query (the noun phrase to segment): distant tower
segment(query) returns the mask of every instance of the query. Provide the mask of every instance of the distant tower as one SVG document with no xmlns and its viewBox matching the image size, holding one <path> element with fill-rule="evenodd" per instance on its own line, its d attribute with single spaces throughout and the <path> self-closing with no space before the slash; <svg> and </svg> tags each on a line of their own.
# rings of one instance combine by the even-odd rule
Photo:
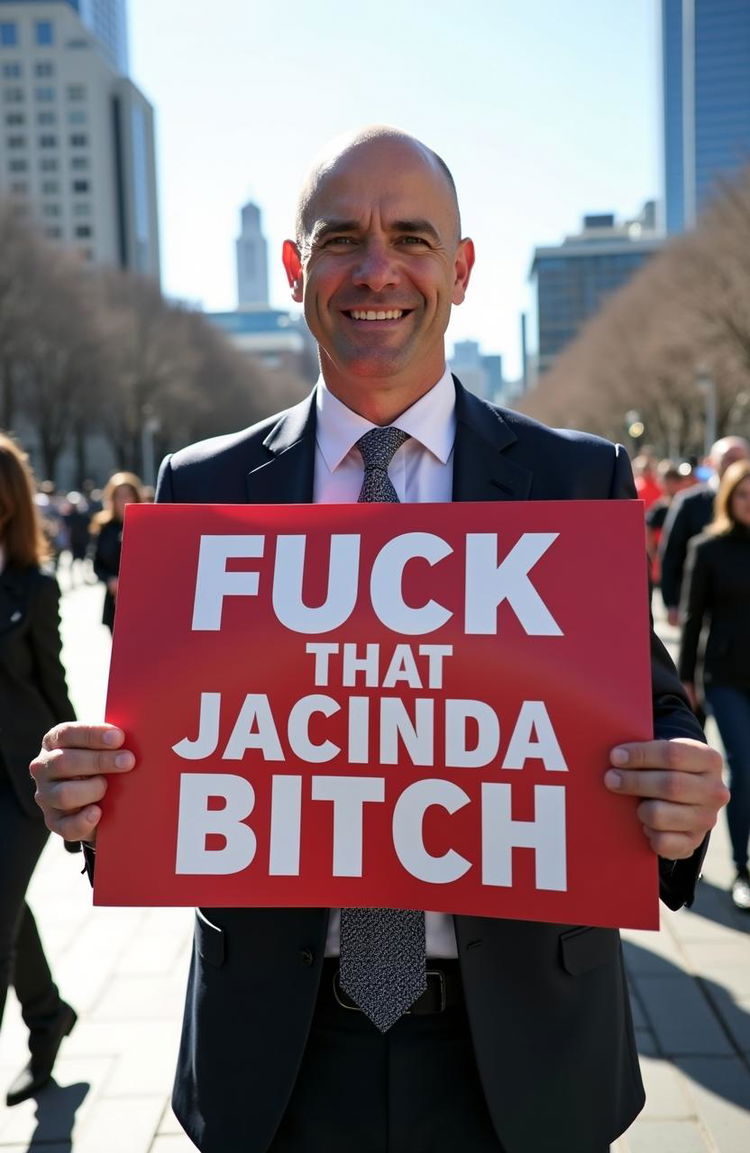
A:
<svg viewBox="0 0 750 1153">
<path fill-rule="evenodd" d="M 700 211 L 718 188 L 719 178 L 732 178 L 750 159 L 750 3 L 746 0 L 662 0 L 662 34 L 663 154 L 667 234 L 678 233 L 693 226 Z"/>
<path fill-rule="evenodd" d="M 247 202 L 241 210 L 241 232 L 236 241 L 238 307 L 259 306 L 268 307 L 268 287 L 267 244 L 261 230 L 261 211 L 253 202 Z"/>
</svg>

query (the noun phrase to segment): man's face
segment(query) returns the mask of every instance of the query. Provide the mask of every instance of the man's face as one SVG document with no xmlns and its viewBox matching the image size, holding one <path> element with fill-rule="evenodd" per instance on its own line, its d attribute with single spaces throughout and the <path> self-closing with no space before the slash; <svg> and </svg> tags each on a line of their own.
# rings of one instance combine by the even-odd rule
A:
<svg viewBox="0 0 750 1153">
<path fill-rule="evenodd" d="M 285 246 L 285 264 L 295 300 L 303 301 L 306 320 L 319 345 L 322 370 L 328 387 L 351 408 L 362 410 L 361 398 L 376 391 L 400 390 L 414 400 L 437 381 L 445 368 L 444 337 L 452 305 L 462 302 L 473 262 L 472 241 L 459 241 L 457 209 L 447 178 L 411 140 L 378 139 L 361 144 L 340 156 L 317 185 L 307 211 L 307 238 L 301 252 L 289 241 Z"/>
</svg>

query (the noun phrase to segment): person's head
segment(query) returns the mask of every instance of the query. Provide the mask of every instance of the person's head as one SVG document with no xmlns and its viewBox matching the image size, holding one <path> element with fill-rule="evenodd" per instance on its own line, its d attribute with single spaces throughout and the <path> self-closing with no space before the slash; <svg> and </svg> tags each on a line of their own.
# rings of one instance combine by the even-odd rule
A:
<svg viewBox="0 0 750 1153">
<path fill-rule="evenodd" d="M 728 467 L 735 462 L 750 459 L 750 445 L 745 438 L 738 436 L 726 436 L 715 442 L 711 449 L 709 457 L 709 463 L 720 479 Z"/>
<path fill-rule="evenodd" d="M 129 503 L 139 503 L 142 499 L 142 485 L 140 479 L 133 472 L 121 471 L 113 474 L 108 480 L 103 493 L 103 502 L 105 511 L 114 519 L 121 520 L 123 516 L 125 506 Z"/>
<path fill-rule="evenodd" d="M 668 497 L 672 497 L 684 485 L 684 481 L 677 464 L 673 461 L 669 459 L 665 459 L 659 462 L 656 470 L 658 482 L 663 493 Z"/>
<path fill-rule="evenodd" d="M 0 543 L 3 547 L 6 563 L 24 567 L 40 565 L 49 555 L 48 543 L 44 535 L 38 510 L 34 498 L 36 484 L 26 455 L 10 436 L 0 433 Z"/>
<path fill-rule="evenodd" d="M 294 300 L 303 303 L 307 322 L 318 344 L 323 375 L 329 388 L 348 406 L 385 424 L 435 384 L 445 368 L 444 338 L 452 306 L 463 301 L 474 260 L 473 242 L 461 238 L 460 218 L 454 180 L 442 159 L 415 138 L 393 128 L 372 127 L 337 143 L 317 161 L 306 180 L 298 202 L 295 239 L 284 241 L 284 264 Z"/>
<path fill-rule="evenodd" d="M 730 531 L 737 526 L 750 529 L 750 460 L 739 460 L 730 465 L 725 471 L 721 479 L 714 506 L 715 510 L 710 530 L 715 534 L 719 535 Z"/>
</svg>

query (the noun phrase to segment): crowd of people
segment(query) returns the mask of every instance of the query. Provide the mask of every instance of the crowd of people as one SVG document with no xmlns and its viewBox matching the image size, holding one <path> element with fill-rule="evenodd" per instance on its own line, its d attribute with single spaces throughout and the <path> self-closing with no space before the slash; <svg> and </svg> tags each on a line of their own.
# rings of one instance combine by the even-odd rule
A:
<svg viewBox="0 0 750 1153">
<path fill-rule="evenodd" d="M 750 913 L 750 876 L 747 869 L 750 837 L 750 445 L 743 437 L 726 436 L 715 443 L 699 471 L 692 462 L 655 461 L 647 453 L 636 458 L 634 465 L 637 492 L 645 507 L 651 582 L 659 589 L 669 623 L 680 629 L 678 668 L 685 691 L 697 716 L 703 721 L 708 713 L 713 716 L 725 749 L 731 795 L 726 811 L 735 874 L 730 891 L 735 908 Z"/>
</svg>

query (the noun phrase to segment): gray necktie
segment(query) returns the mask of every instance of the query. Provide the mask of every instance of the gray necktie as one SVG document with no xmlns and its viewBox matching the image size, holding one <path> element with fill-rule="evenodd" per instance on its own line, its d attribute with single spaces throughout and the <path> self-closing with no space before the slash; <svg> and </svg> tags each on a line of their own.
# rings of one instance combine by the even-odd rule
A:
<svg viewBox="0 0 750 1153">
<path fill-rule="evenodd" d="M 341 909 L 339 982 L 342 988 L 382 1032 L 386 1032 L 411 1006 L 426 988 L 425 957 L 425 924 L 423 911 L 371 908 Z M 366 466 L 359 502 L 398 502 L 398 497 L 388 475 L 388 465 L 397 450 L 410 436 L 395 426 L 371 429 L 356 443 Z"/>
</svg>

